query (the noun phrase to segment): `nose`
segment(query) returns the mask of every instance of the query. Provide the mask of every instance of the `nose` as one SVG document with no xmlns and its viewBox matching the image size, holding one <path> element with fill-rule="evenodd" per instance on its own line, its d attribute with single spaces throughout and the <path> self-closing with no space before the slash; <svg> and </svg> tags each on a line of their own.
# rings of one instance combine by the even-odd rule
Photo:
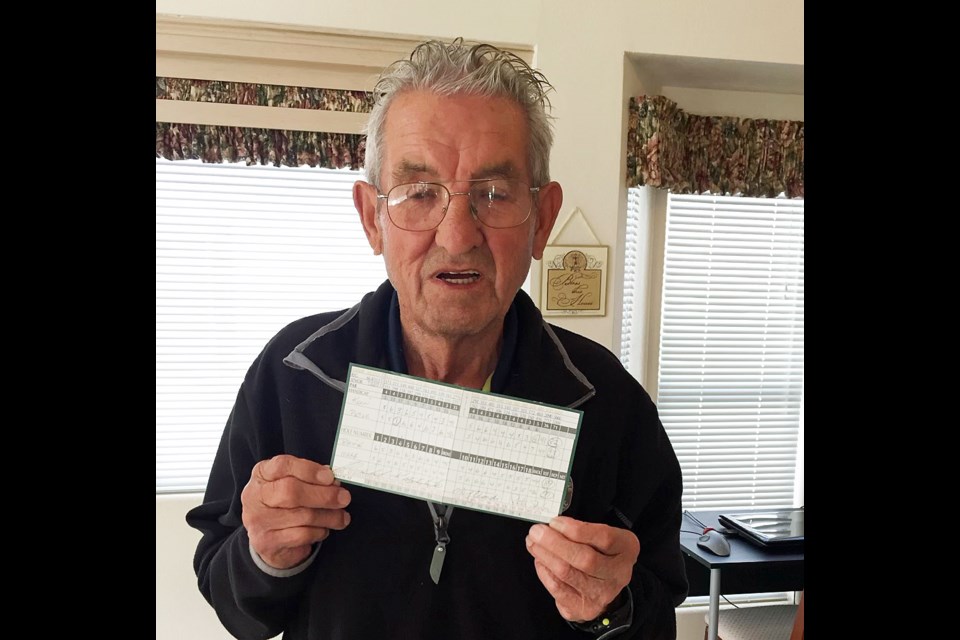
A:
<svg viewBox="0 0 960 640">
<path fill-rule="evenodd" d="M 435 240 L 436 244 L 442 247 L 451 255 L 459 255 L 467 253 L 484 242 L 482 225 L 474 214 L 470 200 L 469 195 L 465 193 L 452 193 L 445 216 L 436 230 Z"/>
</svg>

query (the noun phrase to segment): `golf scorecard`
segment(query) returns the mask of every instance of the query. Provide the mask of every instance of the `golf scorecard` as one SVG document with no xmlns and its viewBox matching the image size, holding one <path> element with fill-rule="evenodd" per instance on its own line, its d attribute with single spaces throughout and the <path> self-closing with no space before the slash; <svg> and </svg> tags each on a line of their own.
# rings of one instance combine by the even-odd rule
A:
<svg viewBox="0 0 960 640">
<path fill-rule="evenodd" d="M 343 482 L 426 500 L 544 523 L 561 513 L 582 417 L 581 411 L 489 393 L 351 363 L 331 463 L 335 476 Z"/>
</svg>

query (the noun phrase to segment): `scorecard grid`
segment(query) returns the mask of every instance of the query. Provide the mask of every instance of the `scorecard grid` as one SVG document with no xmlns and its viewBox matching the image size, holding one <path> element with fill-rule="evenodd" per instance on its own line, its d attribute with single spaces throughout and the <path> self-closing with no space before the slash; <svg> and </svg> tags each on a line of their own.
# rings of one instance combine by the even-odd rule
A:
<svg viewBox="0 0 960 640">
<path fill-rule="evenodd" d="M 351 365 L 332 463 L 336 476 L 341 480 L 406 495 L 545 523 L 560 512 L 582 412 L 478 391 L 357 365 Z"/>
</svg>

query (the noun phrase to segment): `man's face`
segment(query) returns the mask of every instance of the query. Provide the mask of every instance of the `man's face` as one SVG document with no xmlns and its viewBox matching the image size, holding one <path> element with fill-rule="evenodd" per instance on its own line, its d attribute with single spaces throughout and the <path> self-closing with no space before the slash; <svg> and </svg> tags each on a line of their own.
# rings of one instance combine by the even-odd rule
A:
<svg viewBox="0 0 960 640">
<path fill-rule="evenodd" d="M 452 340 L 474 336 L 499 336 L 505 314 L 528 273 L 532 257 L 540 258 L 562 202 L 561 188 L 556 182 L 542 187 L 528 221 L 519 226 L 502 230 L 486 227 L 471 215 L 467 197 L 453 196 L 441 225 L 430 231 L 405 231 L 392 224 L 381 201 L 378 214 L 375 188 L 365 183 L 358 183 L 353 194 L 371 247 L 384 255 L 387 274 L 398 293 L 404 330 Z M 453 193 L 468 190 L 465 180 L 493 177 L 516 178 L 532 186 L 527 164 L 528 129 L 522 109 L 509 99 L 459 95 L 445 97 L 423 92 L 409 92 L 396 96 L 385 119 L 381 189 L 384 194 L 397 184 L 420 181 L 441 182 Z"/>
</svg>

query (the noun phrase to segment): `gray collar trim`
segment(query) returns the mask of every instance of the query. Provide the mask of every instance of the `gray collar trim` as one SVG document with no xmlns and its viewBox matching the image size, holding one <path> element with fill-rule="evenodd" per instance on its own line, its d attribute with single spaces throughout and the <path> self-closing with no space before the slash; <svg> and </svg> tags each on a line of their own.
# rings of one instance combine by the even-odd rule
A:
<svg viewBox="0 0 960 640">
<path fill-rule="evenodd" d="M 560 353 L 566 368 L 572 374 L 583 384 L 589 389 L 581 398 L 568 405 L 568 408 L 576 408 L 591 398 L 596 394 L 596 389 L 586 377 L 572 362 L 566 350 L 555 333 L 547 322 L 543 319 L 542 324 L 544 329 L 550 337 L 557 349 Z"/>
<path fill-rule="evenodd" d="M 298 345 L 283 361 L 287 366 L 295 369 L 308 371 L 332 387 L 342 392 L 346 391 L 346 383 L 329 376 L 302 352 L 314 341 L 327 334 L 340 328 L 351 320 L 360 311 L 360 302 L 353 307 L 331 322 L 319 329 Z M 574 365 L 562 343 L 548 323 L 542 319 L 543 327 L 559 352 L 567 370 L 587 388 L 587 392 L 567 407 L 576 408 L 591 398 L 596 394 L 596 389 L 583 373 Z"/>
<path fill-rule="evenodd" d="M 342 327 L 358 313 L 360 308 L 360 302 L 331 322 L 319 329 L 296 347 L 282 362 L 295 369 L 306 370 L 319 378 L 327 384 L 343 392 L 347 389 L 345 381 L 338 380 L 329 376 L 302 352 L 315 340 Z"/>
</svg>

